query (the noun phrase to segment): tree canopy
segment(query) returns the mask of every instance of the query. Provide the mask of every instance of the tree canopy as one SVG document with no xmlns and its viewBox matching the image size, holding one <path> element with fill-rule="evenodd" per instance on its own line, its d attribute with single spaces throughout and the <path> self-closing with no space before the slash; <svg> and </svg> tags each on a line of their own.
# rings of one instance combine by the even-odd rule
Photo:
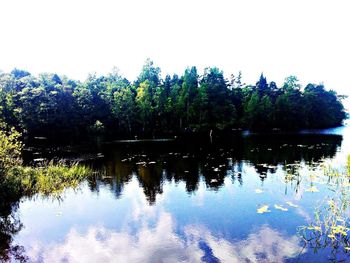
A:
<svg viewBox="0 0 350 263">
<path fill-rule="evenodd" d="M 15 69 L 8 73 L 0 73 L 0 120 L 16 128 L 24 134 L 31 136 L 79 136 L 98 132 L 114 134 L 133 134 L 156 132 L 173 133 L 191 130 L 197 130 L 245 128 L 254 130 L 279 129 L 321 128 L 340 125 L 345 117 L 344 108 L 340 97 L 332 90 L 328 91 L 322 84 L 309 84 L 302 88 L 296 76 L 289 76 L 279 88 L 274 81 L 269 82 L 262 73 L 255 85 L 248 85 L 242 82 L 241 72 L 227 80 L 222 71 L 215 67 L 206 68 L 201 76 L 195 67 L 186 68 L 182 76 L 177 75 L 161 77 L 161 70 L 148 58 L 136 80 L 132 82 L 121 76 L 116 69 L 105 76 L 89 75 L 84 82 L 72 80 L 65 76 L 47 73 L 35 77 L 25 70 Z"/>
</svg>

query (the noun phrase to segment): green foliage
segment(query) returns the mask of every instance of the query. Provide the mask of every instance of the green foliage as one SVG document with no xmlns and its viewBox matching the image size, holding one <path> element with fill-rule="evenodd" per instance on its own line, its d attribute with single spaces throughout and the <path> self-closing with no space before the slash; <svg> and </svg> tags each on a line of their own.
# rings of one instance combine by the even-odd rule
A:
<svg viewBox="0 0 350 263">
<path fill-rule="evenodd" d="M 24 196 L 29 197 L 38 193 L 45 196 L 53 196 L 57 199 L 66 187 L 77 187 L 82 180 L 94 174 L 91 169 L 87 167 L 79 165 L 66 166 L 62 164 L 49 164 L 43 167 L 25 167 L 21 165 L 21 155 L 22 144 L 19 140 L 20 134 L 13 128 L 7 128 L 5 124 L 0 123 L 0 218 L 0 261 L 5 262 L 10 261 L 27 262 L 28 258 L 23 254 L 23 250 L 21 246 L 11 244 L 14 235 L 20 231 L 23 226 L 13 213 L 18 206 L 20 199 Z"/>
<path fill-rule="evenodd" d="M 223 72 L 217 68 L 206 68 L 202 77 L 198 73 L 196 67 L 187 68 L 182 76 L 167 76 L 162 80 L 159 69 L 149 58 L 143 67 L 139 76 L 133 84 L 119 74 L 117 69 L 105 76 L 89 75 L 85 82 L 71 80 L 66 77 L 47 73 L 34 77 L 27 72 L 17 69 L 8 74 L 0 73 L 0 120 L 21 131 L 24 135 L 57 138 L 66 138 L 79 137 L 93 133 L 98 129 L 99 133 L 132 134 L 147 132 L 178 132 L 197 129 L 205 130 L 214 129 L 246 128 L 256 130 L 277 128 L 284 129 L 319 128 L 340 125 L 345 117 L 344 109 L 340 97 L 333 91 L 328 91 L 321 85 L 308 84 L 303 90 L 296 76 L 288 76 L 280 88 L 273 82 L 268 82 L 263 73 L 255 85 L 247 85 L 242 82 L 242 75 L 232 76 L 230 82 L 225 78 Z"/>
<path fill-rule="evenodd" d="M 206 126 L 204 127 L 217 128 L 222 129 L 231 127 L 236 120 L 236 110 L 230 97 L 230 93 L 227 87 L 228 84 L 223 75 L 223 72 L 216 68 L 207 68 L 204 73 L 203 77 L 200 84 L 200 104 L 199 102 L 201 108 L 200 113 L 201 118 L 199 123 Z"/>
<path fill-rule="evenodd" d="M 157 86 L 159 85 L 161 80 L 160 77 L 160 68 L 158 67 L 154 67 L 153 61 L 148 58 L 145 63 L 137 80 L 135 84 L 136 84 L 137 87 L 138 85 L 147 80 L 149 81 L 151 86 Z"/>
<path fill-rule="evenodd" d="M 289 129 L 293 129 L 298 128 L 305 127 L 305 122 L 307 117 L 304 115 L 303 108 L 304 107 L 303 102 L 304 100 L 300 91 L 295 89 L 287 88 L 284 93 L 281 94 L 277 97 L 275 105 L 275 110 L 274 115 L 276 120 L 275 125 Z"/>
<path fill-rule="evenodd" d="M 137 106 L 139 111 L 139 115 L 142 122 L 142 130 L 144 131 L 151 118 L 153 110 L 152 103 L 151 86 L 150 81 L 146 80 L 143 82 L 139 84 L 141 85 L 137 88 L 136 103 Z"/>
<path fill-rule="evenodd" d="M 92 170 L 87 167 L 79 165 L 73 165 L 69 167 L 62 164 L 57 164 L 55 165 L 51 163 L 43 167 L 26 167 L 22 166 L 21 156 L 22 144 L 19 139 L 20 135 L 14 128 L 9 129 L 6 132 L 6 127 L 4 124 L 0 124 L 1 128 L 0 133 L 0 190 L 14 196 L 26 194 L 27 195 L 38 193 L 46 194 L 59 193 L 66 187 L 75 187 L 84 179 L 92 174 Z"/>
<path fill-rule="evenodd" d="M 313 219 L 308 225 L 299 227 L 299 232 L 305 243 L 316 252 L 320 249 L 329 248 L 334 256 L 341 251 L 350 251 L 350 243 L 349 236 L 350 232 L 349 217 L 349 197 L 350 189 L 349 174 L 337 169 L 329 168 L 329 167 L 324 170 L 324 175 L 328 176 L 329 178 L 327 183 L 334 194 L 325 198 L 315 210 Z"/>
<path fill-rule="evenodd" d="M 119 127 L 123 130 L 128 130 L 128 133 L 132 131 L 133 124 L 133 120 L 134 120 L 136 116 L 136 112 L 135 95 L 133 91 L 130 87 L 126 87 L 118 90 L 113 93 L 113 103 L 112 110 L 114 115 L 115 115 L 119 122 Z"/>
<path fill-rule="evenodd" d="M 258 92 L 254 92 L 250 98 L 246 105 L 245 112 L 245 121 L 247 126 L 251 129 L 265 129 L 271 127 L 273 110 L 273 105 L 269 96 L 265 94 L 261 99 Z"/>
<path fill-rule="evenodd" d="M 20 136 L 20 132 L 19 134 L 14 128 L 12 128 L 7 131 L 6 130 L 6 125 L 2 123 L 0 123 L 0 177 L 2 177 L 9 169 L 15 165 L 19 165 L 21 163 L 20 158 L 22 147 L 22 143 L 18 140 Z"/>
<path fill-rule="evenodd" d="M 337 95 L 334 91 L 326 91 L 323 85 L 308 84 L 305 89 L 304 94 L 304 102 L 305 116 L 307 121 L 308 126 L 320 128 L 334 126 L 338 125 L 345 117 L 344 108 Z"/>
<path fill-rule="evenodd" d="M 56 165 L 50 164 L 42 168 L 32 167 L 15 166 L 8 170 L 6 177 L 4 179 L 4 183 L 14 192 L 23 195 L 31 195 L 37 193 L 45 195 L 59 195 L 66 187 L 77 187 L 81 181 L 92 175 L 92 170 L 87 167 L 79 165 L 74 165 L 70 167 L 60 164 Z"/>
<path fill-rule="evenodd" d="M 96 122 L 90 127 L 90 131 L 95 134 L 100 134 L 104 132 L 105 128 L 102 122 L 98 120 L 96 120 Z"/>
</svg>

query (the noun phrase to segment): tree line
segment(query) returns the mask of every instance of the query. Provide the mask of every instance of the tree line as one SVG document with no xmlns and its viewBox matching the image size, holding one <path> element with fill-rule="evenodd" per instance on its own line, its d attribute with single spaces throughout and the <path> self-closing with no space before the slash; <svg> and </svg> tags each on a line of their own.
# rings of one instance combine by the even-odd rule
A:
<svg viewBox="0 0 350 263">
<path fill-rule="evenodd" d="M 280 88 L 274 81 L 268 82 L 263 73 L 254 85 L 248 85 L 242 82 L 241 73 L 226 80 L 222 71 L 215 67 L 206 68 L 201 76 L 195 67 L 187 68 L 182 76 L 168 75 L 162 80 L 160 68 L 156 66 L 148 58 L 135 82 L 129 81 L 115 70 L 105 76 L 89 75 L 84 82 L 72 80 L 65 76 L 46 73 L 35 77 L 25 70 L 14 69 L 9 73 L 0 72 L 0 120 L 30 136 L 79 136 L 97 133 L 133 135 L 145 133 L 175 133 L 187 131 L 203 131 L 213 129 L 226 130 L 240 128 L 255 130 L 280 129 L 320 128 L 340 125 L 345 117 L 344 108 L 341 101 L 342 97 L 332 90 L 328 91 L 322 84 L 309 84 L 302 88 L 295 76 L 288 76 Z"/>
</svg>

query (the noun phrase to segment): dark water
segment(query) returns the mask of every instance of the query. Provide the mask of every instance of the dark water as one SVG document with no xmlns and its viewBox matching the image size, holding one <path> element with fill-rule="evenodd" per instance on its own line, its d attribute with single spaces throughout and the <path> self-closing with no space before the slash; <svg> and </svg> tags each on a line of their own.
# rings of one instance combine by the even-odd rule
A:
<svg viewBox="0 0 350 263">
<path fill-rule="evenodd" d="M 230 138 L 213 138 L 213 142 L 195 138 L 185 141 L 142 142 L 132 143 L 125 142 L 101 144 L 89 152 L 100 158 L 93 164 L 104 171 L 103 176 L 83 182 L 78 189 L 67 189 L 59 200 L 39 196 L 24 198 L 10 206 L 2 205 L 1 236 L 2 240 L 0 257 L 5 258 L 4 254 L 11 247 L 13 255 L 24 255 L 30 262 L 326 262 L 337 260 L 350 260 L 345 250 L 335 252 L 332 246 L 316 249 L 305 246 L 298 233 L 298 227 L 312 222 L 316 205 L 332 192 L 328 185 L 329 180 L 320 176 L 316 181 L 313 175 L 323 173 L 322 165 L 344 166 L 350 150 L 350 129 L 346 126 L 341 128 L 311 132 L 305 131 L 301 134 L 234 136 Z M 259 209 L 267 205 L 268 213 L 258 213 Z M 79 158 L 79 152 L 70 153 L 70 158 Z M 315 185 L 318 191 L 309 191 Z"/>
</svg>

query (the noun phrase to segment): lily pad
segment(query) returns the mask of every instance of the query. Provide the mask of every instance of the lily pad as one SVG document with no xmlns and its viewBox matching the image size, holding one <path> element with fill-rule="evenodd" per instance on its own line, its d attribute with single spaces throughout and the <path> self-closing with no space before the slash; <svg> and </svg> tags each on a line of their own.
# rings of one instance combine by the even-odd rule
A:
<svg viewBox="0 0 350 263">
<path fill-rule="evenodd" d="M 283 211 L 288 211 L 288 209 L 280 205 L 275 204 L 274 206 L 276 210 L 277 209 Z"/>
<path fill-rule="evenodd" d="M 257 209 L 257 213 L 260 214 L 271 212 L 272 211 L 268 210 L 269 206 L 268 205 L 265 205 L 261 206 L 261 207 Z"/>
<path fill-rule="evenodd" d="M 299 206 L 295 204 L 290 201 L 285 202 L 291 207 L 297 208 Z"/>
</svg>

